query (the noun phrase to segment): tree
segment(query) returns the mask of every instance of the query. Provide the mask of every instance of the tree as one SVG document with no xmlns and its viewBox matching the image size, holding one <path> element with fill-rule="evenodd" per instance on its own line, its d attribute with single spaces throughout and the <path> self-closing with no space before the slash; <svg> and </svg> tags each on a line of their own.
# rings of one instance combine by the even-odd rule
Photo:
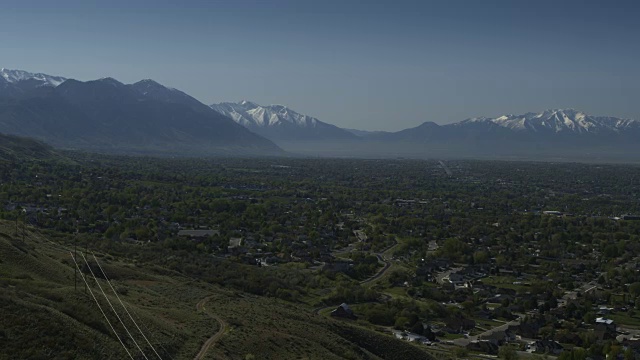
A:
<svg viewBox="0 0 640 360">
<path fill-rule="evenodd" d="M 500 358 L 507 360 L 516 360 L 520 357 L 519 356 L 516 351 L 512 346 L 506 345 L 501 347 L 500 346 L 499 352 L 498 354 Z"/>
</svg>

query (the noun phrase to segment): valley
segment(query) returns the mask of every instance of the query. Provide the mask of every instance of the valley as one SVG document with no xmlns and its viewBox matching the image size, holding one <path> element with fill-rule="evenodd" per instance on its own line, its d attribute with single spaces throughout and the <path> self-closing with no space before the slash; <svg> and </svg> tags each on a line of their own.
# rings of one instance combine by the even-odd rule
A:
<svg viewBox="0 0 640 360">
<path fill-rule="evenodd" d="M 34 327 L 49 327 L 53 314 L 72 329 L 67 339 L 55 336 L 31 339 L 29 348 L 62 352 L 68 340 L 87 354 L 122 348 L 79 278 L 75 278 L 70 250 L 84 254 L 89 263 L 79 267 L 90 284 L 97 281 L 107 293 L 110 281 L 136 320 L 143 325 L 172 358 L 279 358 L 297 354 L 310 358 L 394 358 L 391 354 L 405 352 L 405 358 L 494 355 L 510 349 L 526 353 L 538 341 L 568 353 L 580 348 L 595 354 L 630 341 L 614 329 L 598 326 L 597 318 L 611 319 L 620 328 L 636 327 L 637 273 L 633 267 L 640 227 L 630 214 L 640 213 L 635 184 L 640 178 L 637 166 L 629 165 L 551 164 L 527 162 L 253 158 L 173 159 L 60 152 L 48 159 L 17 157 L 0 164 L 4 250 L 0 259 L 5 327 L 3 348 L 12 349 L 17 336 Z M 36 318 L 12 318 L 15 306 L 42 310 Z M 346 303 L 355 317 L 329 316 L 342 303 Z M 129 338 L 114 313 L 108 316 L 122 339 Z M 130 331 L 147 356 L 152 351 L 138 332 Z M 109 309 L 98 288 L 91 288 L 105 310 Z M 136 329 L 124 312 L 118 314 L 129 330 Z M 91 265 L 93 252 L 106 277 Z M 131 341 L 123 344 L 132 354 L 137 349 Z M 108 353 L 116 359 L 124 355 L 115 350 Z M 115 306 L 119 298 L 107 295 Z M 591 284 L 588 290 L 580 290 L 582 284 Z M 27 351 L 22 345 L 11 351 Z"/>
</svg>

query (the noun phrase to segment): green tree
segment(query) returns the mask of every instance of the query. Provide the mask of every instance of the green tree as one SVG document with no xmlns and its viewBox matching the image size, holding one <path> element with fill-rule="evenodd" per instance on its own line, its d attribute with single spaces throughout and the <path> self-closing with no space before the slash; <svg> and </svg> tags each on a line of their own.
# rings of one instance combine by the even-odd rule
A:
<svg viewBox="0 0 640 360">
<path fill-rule="evenodd" d="M 500 347 L 499 352 L 498 354 L 500 358 L 507 360 L 517 360 L 519 357 L 516 350 L 511 346 L 507 345 Z"/>
</svg>

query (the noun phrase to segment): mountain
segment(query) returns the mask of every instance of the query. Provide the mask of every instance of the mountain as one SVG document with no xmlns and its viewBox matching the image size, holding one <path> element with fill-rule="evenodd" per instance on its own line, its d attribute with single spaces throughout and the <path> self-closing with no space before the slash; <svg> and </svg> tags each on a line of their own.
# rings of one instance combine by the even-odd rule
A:
<svg viewBox="0 0 640 360">
<path fill-rule="evenodd" d="M 24 97 L 39 96 L 50 91 L 50 90 L 67 80 L 66 78 L 39 73 L 32 73 L 21 70 L 11 70 L 3 68 L 0 71 L 0 97 Z"/>
<path fill-rule="evenodd" d="M 509 129 L 518 133 L 532 133 L 548 135 L 557 134 L 569 134 L 578 135 L 591 134 L 595 135 L 612 134 L 622 134 L 627 131 L 637 131 L 640 127 L 640 122 L 634 120 L 611 117 L 592 116 L 573 109 L 557 109 L 553 110 L 547 110 L 541 113 L 529 113 L 522 115 L 506 115 L 495 118 L 471 118 L 452 126 L 463 127 L 476 123 L 493 124 L 503 128 Z"/>
<path fill-rule="evenodd" d="M 277 143 L 295 141 L 340 141 L 357 139 L 356 135 L 338 127 L 321 121 L 313 117 L 301 114 L 283 105 L 276 105 L 264 106 L 248 101 L 241 101 L 237 103 L 226 102 L 210 105 L 212 109 L 232 119 L 248 129 Z"/>
<path fill-rule="evenodd" d="M 484 117 L 470 118 L 460 122 L 441 126 L 431 122 L 426 122 L 417 127 L 404 130 L 394 133 L 387 133 L 376 136 L 385 140 L 427 141 L 447 141 L 458 139 L 494 140 L 499 139 L 506 141 L 525 140 L 539 142 L 570 141 L 576 142 L 587 141 L 586 145 L 594 141 L 608 142 L 613 138 L 634 140 L 640 129 L 640 122 L 635 120 L 600 116 L 592 116 L 573 109 L 556 109 L 535 113 L 531 112 L 521 115 L 505 115 L 494 118 Z"/>
<path fill-rule="evenodd" d="M 575 159 L 591 158 L 601 156 L 609 158 L 633 158 L 640 150 L 640 121 L 604 116 L 592 116 L 573 109 L 555 109 L 536 113 L 531 112 L 521 115 L 505 115 L 497 117 L 480 117 L 467 119 L 453 124 L 439 125 L 433 122 L 426 122 L 416 127 L 394 132 L 381 132 L 364 135 L 367 143 L 354 152 L 368 153 L 375 150 L 378 155 L 383 147 L 390 154 L 408 156 L 430 156 L 519 158 L 564 157 Z"/>
<path fill-rule="evenodd" d="M 85 82 L 69 79 L 56 85 L 55 77 L 39 74 L 32 74 L 15 70 L 1 77 L 5 81 L 0 84 L 0 132 L 36 138 L 58 147 L 83 149 L 95 151 L 129 153 L 198 155 L 277 155 L 283 153 L 281 149 L 270 141 L 253 133 L 180 91 L 168 88 L 148 79 L 131 85 L 126 85 L 112 78 L 106 78 Z M 40 81 L 41 86 L 21 88 L 22 83 Z"/>
<path fill-rule="evenodd" d="M 150 79 L 146 79 L 128 86 L 133 90 L 148 99 L 152 99 L 158 101 L 186 105 L 194 110 L 207 113 L 211 111 L 209 107 L 187 94 L 177 89 L 166 87 Z"/>
<path fill-rule="evenodd" d="M 46 86 L 51 86 L 56 87 L 68 79 L 58 76 L 53 76 L 45 74 L 39 73 L 31 73 L 26 71 L 20 70 L 13 70 L 2 68 L 0 71 L 0 75 L 6 82 L 11 83 L 16 83 L 27 80 L 35 80 Z"/>
</svg>

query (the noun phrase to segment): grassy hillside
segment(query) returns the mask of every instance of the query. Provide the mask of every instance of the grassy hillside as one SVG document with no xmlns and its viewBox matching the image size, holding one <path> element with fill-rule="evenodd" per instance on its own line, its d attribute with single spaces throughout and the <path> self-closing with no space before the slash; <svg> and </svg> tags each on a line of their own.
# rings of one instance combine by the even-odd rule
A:
<svg viewBox="0 0 640 360">
<path fill-rule="evenodd" d="M 99 358 L 124 359 L 129 357 L 105 320 L 91 294 L 95 295 L 128 350 L 136 360 L 144 357 L 108 305 L 89 269 L 93 270 L 102 288 L 139 346 L 149 359 L 158 358 L 153 349 L 163 359 L 193 359 L 206 341 L 217 333 L 204 357 L 208 359 L 243 359 L 247 358 L 268 359 L 389 359 L 393 358 L 414 359 L 429 358 L 423 350 L 392 338 L 357 326 L 347 321 L 340 321 L 313 314 L 306 306 L 223 288 L 185 277 L 160 267 L 137 265 L 126 259 L 106 254 L 96 254 L 98 262 L 88 255 L 90 267 L 82 266 L 92 291 L 85 293 L 83 281 L 79 277 L 77 291 L 74 285 L 74 264 L 69 249 L 28 227 L 24 235 L 20 223 L 1 221 L 0 226 L 0 359 L 19 358 L 46 359 Z M 149 346 L 121 306 L 98 267 L 98 263 L 153 347 Z"/>
<path fill-rule="evenodd" d="M 33 139 L 3 134 L 0 133 L 0 161 L 33 160 L 47 160 L 59 158 L 61 157 L 54 151 L 52 147 L 48 145 Z"/>
</svg>

